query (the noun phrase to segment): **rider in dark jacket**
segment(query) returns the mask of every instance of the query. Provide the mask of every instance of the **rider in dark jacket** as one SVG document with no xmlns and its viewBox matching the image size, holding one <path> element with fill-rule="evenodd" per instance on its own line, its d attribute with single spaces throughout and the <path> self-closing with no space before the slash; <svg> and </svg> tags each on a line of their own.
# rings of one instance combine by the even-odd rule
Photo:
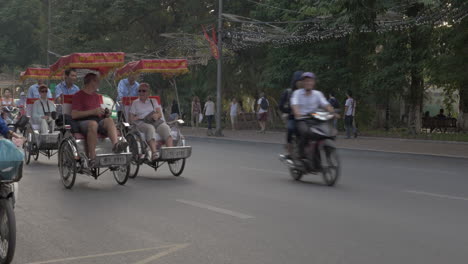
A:
<svg viewBox="0 0 468 264">
<path fill-rule="evenodd" d="M 291 87 L 285 90 L 282 94 L 279 103 L 279 108 L 282 113 L 288 115 L 287 124 L 287 139 L 286 148 L 288 153 L 285 158 L 289 159 L 292 152 L 292 147 L 293 149 L 292 143 L 293 137 L 295 133 L 295 119 L 290 104 L 290 99 L 292 94 L 295 90 L 299 88 L 297 85 L 300 80 L 301 76 L 304 73 L 301 71 L 295 71 L 292 77 Z"/>
</svg>

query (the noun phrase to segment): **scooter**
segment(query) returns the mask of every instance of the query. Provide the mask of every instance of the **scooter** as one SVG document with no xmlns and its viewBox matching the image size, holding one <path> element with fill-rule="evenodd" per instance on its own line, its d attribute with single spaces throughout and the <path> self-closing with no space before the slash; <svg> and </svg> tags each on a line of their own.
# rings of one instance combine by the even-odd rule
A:
<svg viewBox="0 0 468 264">
<path fill-rule="evenodd" d="M 329 186 L 334 186 L 338 180 L 340 173 L 340 163 L 335 143 L 337 132 L 333 125 L 334 114 L 327 112 L 314 112 L 298 120 L 306 123 L 311 132 L 317 136 L 318 140 L 309 140 L 304 148 L 304 158 L 299 154 L 300 144 L 299 140 L 296 137 L 296 143 L 293 144 L 294 148 L 293 153 L 288 157 L 284 155 L 280 155 L 280 160 L 288 166 L 291 177 L 298 182 L 307 174 L 321 174 L 326 185 Z"/>
<path fill-rule="evenodd" d="M 0 263 L 3 264 L 11 263 L 14 255 L 16 243 L 16 223 L 14 209 L 16 198 L 17 189 L 18 183 L 0 183 Z"/>
</svg>

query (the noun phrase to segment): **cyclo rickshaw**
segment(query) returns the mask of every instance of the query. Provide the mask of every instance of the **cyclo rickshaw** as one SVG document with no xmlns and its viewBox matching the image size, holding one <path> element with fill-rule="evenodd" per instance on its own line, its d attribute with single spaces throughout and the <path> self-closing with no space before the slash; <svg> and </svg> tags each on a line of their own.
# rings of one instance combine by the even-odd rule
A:
<svg viewBox="0 0 468 264">
<path fill-rule="evenodd" d="M 76 174 L 84 174 L 92 177 L 96 179 L 108 171 L 112 172 L 118 184 L 123 185 L 127 182 L 130 170 L 131 154 L 128 150 L 125 152 L 116 154 L 112 152 L 112 144 L 109 138 L 103 135 L 98 135 L 98 140 L 96 148 L 96 155 L 95 166 L 89 166 L 86 148 L 87 148 L 85 136 L 72 128 L 71 124 L 65 124 L 64 129 L 64 134 L 61 138 L 59 145 L 58 156 L 59 169 L 63 185 L 68 189 L 72 188 L 76 178 Z M 62 57 L 54 64 L 50 68 L 52 73 L 65 70 L 70 68 L 90 70 L 99 72 L 101 76 L 105 76 L 112 70 L 123 65 L 125 53 L 120 52 L 114 52 L 110 53 L 76 53 Z M 63 119 L 65 120 L 65 115 L 71 115 L 71 108 L 73 100 L 73 95 L 63 95 L 62 110 Z M 101 95 L 101 105 L 105 105 Z M 125 140 L 123 136 L 119 136 L 119 140 Z"/>
<path fill-rule="evenodd" d="M 23 147 L 25 158 L 25 163 L 29 164 L 32 156 L 37 161 L 40 153 L 49 159 L 53 156 L 57 154 L 59 139 L 61 134 L 58 127 L 51 133 L 40 133 L 40 125 L 32 123 L 32 115 L 33 105 L 35 101 L 39 100 L 39 98 L 26 98 L 26 115 L 29 119 L 28 124 L 25 126 L 23 134 L 26 139 L 26 141 Z M 52 76 L 50 74 L 50 70 L 47 68 L 26 68 L 28 69 L 20 74 L 20 80 L 33 79 L 38 80 L 36 79 L 48 80 L 46 79 L 60 80 L 62 76 L 60 72 Z M 49 98 L 50 101 L 54 102 L 54 98 Z"/>
<path fill-rule="evenodd" d="M 157 140 L 158 144 L 159 158 L 156 160 L 152 160 L 151 151 L 144 134 L 139 131 L 136 127 L 129 124 L 129 113 L 131 105 L 139 97 L 122 97 L 121 107 L 123 112 L 122 120 L 119 126 L 124 133 L 130 148 L 132 155 L 129 178 L 135 178 L 138 174 L 140 166 L 145 164 L 156 170 L 167 163 L 171 172 L 175 176 L 180 176 L 183 172 L 185 167 L 186 159 L 190 157 L 192 152 L 192 146 L 186 146 L 185 139 L 178 126 L 184 122 L 176 117 L 166 122 L 171 127 L 171 134 L 174 143 L 174 147 L 162 147 L 165 142 L 161 139 Z M 188 72 L 187 64 L 187 60 L 180 59 L 178 60 L 143 60 L 131 62 L 116 71 L 115 78 L 119 80 L 124 78 L 131 74 L 142 73 L 162 73 L 170 77 Z M 151 96 L 148 98 L 157 100 L 161 106 L 160 96 Z M 176 90 L 176 95 L 178 100 L 177 88 L 174 80 L 173 84 Z"/>
</svg>

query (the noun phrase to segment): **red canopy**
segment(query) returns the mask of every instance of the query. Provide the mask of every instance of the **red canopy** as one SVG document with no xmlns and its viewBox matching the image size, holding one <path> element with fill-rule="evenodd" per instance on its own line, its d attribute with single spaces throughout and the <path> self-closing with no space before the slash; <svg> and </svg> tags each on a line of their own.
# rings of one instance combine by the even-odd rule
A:
<svg viewBox="0 0 468 264">
<path fill-rule="evenodd" d="M 105 53 L 76 53 L 61 57 L 57 62 L 50 66 L 51 74 L 54 74 L 63 70 L 72 68 L 77 69 L 87 69 L 92 70 L 99 71 L 102 76 L 107 75 L 110 71 L 123 65 L 124 65 L 124 61 L 125 53 L 121 52 L 107 52 Z"/>
<path fill-rule="evenodd" d="M 63 75 L 63 73 L 59 71 L 55 75 L 51 77 L 50 70 L 51 69 L 45 68 L 27 68 L 26 71 L 20 73 L 20 80 L 23 81 L 27 79 L 41 79 L 45 80 L 48 79 L 57 80 L 61 80 Z"/>
<path fill-rule="evenodd" d="M 161 73 L 167 75 L 175 75 L 184 74 L 190 71 L 188 69 L 188 64 L 186 59 L 174 59 L 170 60 L 168 59 L 166 60 L 145 60 L 135 61 L 128 63 L 124 66 L 116 71 L 116 79 L 122 79 L 133 73 Z"/>
</svg>

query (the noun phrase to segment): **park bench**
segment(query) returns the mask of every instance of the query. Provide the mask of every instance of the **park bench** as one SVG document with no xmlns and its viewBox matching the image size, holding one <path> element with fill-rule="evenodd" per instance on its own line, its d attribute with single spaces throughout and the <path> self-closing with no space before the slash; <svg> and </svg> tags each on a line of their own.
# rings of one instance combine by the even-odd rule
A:
<svg viewBox="0 0 468 264">
<path fill-rule="evenodd" d="M 423 118 L 422 121 L 422 128 L 428 130 L 430 134 L 431 133 L 438 130 L 439 131 L 443 133 L 445 133 L 450 130 L 452 130 L 456 131 L 457 129 L 457 119 L 453 118 L 448 118 L 442 119 L 435 117 L 430 117 L 428 118 Z"/>
</svg>

